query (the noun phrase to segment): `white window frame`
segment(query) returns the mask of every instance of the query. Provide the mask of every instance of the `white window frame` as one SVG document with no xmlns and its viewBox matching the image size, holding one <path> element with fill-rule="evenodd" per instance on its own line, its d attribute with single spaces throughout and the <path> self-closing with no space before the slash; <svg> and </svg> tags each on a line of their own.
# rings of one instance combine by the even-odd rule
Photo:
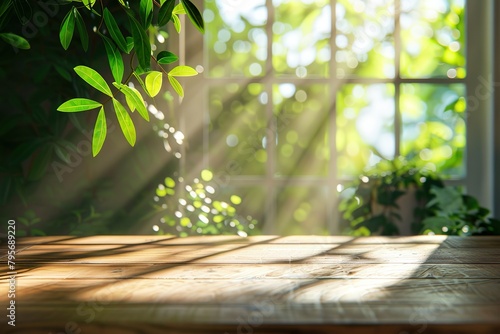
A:
<svg viewBox="0 0 500 334">
<path fill-rule="evenodd" d="M 466 11 L 467 46 L 466 50 L 467 64 L 467 77 L 463 79 L 444 79 L 434 78 L 417 80 L 400 78 L 397 72 L 394 79 L 380 79 L 373 82 L 394 83 L 396 88 L 395 102 L 399 99 L 399 85 L 403 83 L 449 83 L 458 82 L 465 83 L 467 91 L 467 107 L 474 106 L 474 110 L 467 113 L 466 178 L 446 181 L 449 185 L 457 184 L 465 186 L 468 193 L 476 197 L 482 205 L 493 209 L 493 201 L 500 209 L 500 177 L 494 178 L 494 170 L 500 170 L 500 158 L 494 156 L 494 133 L 493 103 L 495 96 L 492 91 L 493 51 L 494 26 L 500 33 L 500 23 L 494 23 L 494 0 L 467 0 Z M 275 147 L 269 144 L 266 176 L 227 175 L 221 185 L 242 186 L 251 186 L 260 185 L 266 187 L 268 198 L 265 209 L 265 220 L 262 232 L 266 234 L 276 234 L 275 226 L 277 189 L 281 185 L 328 186 L 328 195 L 332 204 L 325 214 L 327 221 L 325 225 L 331 234 L 339 234 L 337 203 L 338 198 L 337 185 L 348 180 L 338 178 L 334 172 L 325 177 L 278 177 L 274 175 L 275 167 Z M 260 82 L 271 97 L 273 84 L 281 82 L 304 82 L 304 79 L 278 78 L 272 74 L 272 57 L 268 56 L 266 67 L 271 78 L 212 78 L 202 75 L 184 80 L 186 97 L 182 103 L 177 103 L 177 114 L 180 130 L 185 133 L 188 144 L 190 137 L 203 135 L 204 151 L 208 153 L 208 88 L 213 84 Z M 200 49 L 204 37 L 189 24 L 183 24 L 183 30 L 179 36 L 172 34 L 171 43 L 178 43 L 181 62 L 192 66 L 201 65 L 205 67 L 206 59 Z M 182 156 L 180 164 L 182 175 L 195 177 L 200 170 L 209 167 L 208 155 L 204 154 L 203 158 L 191 160 L 185 158 L 191 148 L 182 147 Z M 330 171 L 333 171 L 336 159 L 335 128 L 335 102 L 330 109 Z M 398 147 L 401 124 L 398 102 L 396 108 L 396 147 Z M 335 80 L 336 65 L 332 65 L 329 78 L 317 79 L 305 79 L 312 83 Z M 335 26 L 332 22 L 331 51 L 335 54 Z M 273 104 L 268 102 L 266 109 L 267 117 L 273 121 Z M 267 2 L 268 18 L 274 17 L 274 8 L 269 0 Z M 268 36 L 272 36 L 272 20 L 268 20 L 266 27 Z M 274 131 L 268 131 L 267 142 L 274 142 Z M 331 96 L 335 98 L 337 88 L 336 84 L 331 84 Z M 500 136 L 497 131 L 496 135 L 497 151 L 500 146 Z M 272 52 L 272 38 L 268 38 L 268 51 Z M 348 81 L 366 83 L 366 79 L 349 79 Z M 203 9 L 203 0 L 195 0 L 197 6 Z M 332 18 L 335 18 L 335 6 L 332 4 Z M 497 79 L 500 79 L 500 71 L 497 67 Z M 495 125 L 500 126 L 500 121 L 497 117 Z M 401 46 L 396 42 L 396 53 Z M 405 0 L 395 0 L 397 9 L 399 2 Z M 500 54 L 500 46 L 497 45 L 497 54 Z M 498 93 L 496 98 L 500 103 L 500 97 Z M 398 31 L 395 36 L 398 40 Z"/>
</svg>

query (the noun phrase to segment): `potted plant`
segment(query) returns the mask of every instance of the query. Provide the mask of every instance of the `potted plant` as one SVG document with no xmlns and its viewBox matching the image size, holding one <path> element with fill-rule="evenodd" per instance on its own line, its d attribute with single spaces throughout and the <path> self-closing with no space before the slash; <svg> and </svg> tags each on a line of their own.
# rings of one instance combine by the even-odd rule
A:
<svg viewBox="0 0 500 334">
<path fill-rule="evenodd" d="M 383 160 L 375 166 L 371 168 L 343 190 L 339 207 L 344 233 L 357 236 L 378 235 L 441 234 L 456 235 L 473 235 L 500 234 L 500 221 L 489 217 L 490 211 L 480 205 L 474 197 L 463 193 L 461 189 L 457 187 L 446 186 L 443 179 L 436 173 L 424 168 L 418 168 L 415 163 L 409 162 L 402 157 L 391 160 Z"/>
</svg>

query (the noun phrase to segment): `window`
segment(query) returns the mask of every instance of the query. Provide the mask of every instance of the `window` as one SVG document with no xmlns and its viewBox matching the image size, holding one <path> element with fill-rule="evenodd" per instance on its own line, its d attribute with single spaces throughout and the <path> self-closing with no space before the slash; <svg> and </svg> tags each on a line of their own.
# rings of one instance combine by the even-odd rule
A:
<svg viewBox="0 0 500 334">
<path fill-rule="evenodd" d="M 491 206 L 492 191 L 491 186 L 490 136 L 491 96 L 486 92 L 491 60 L 489 50 L 491 2 L 477 2 L 461 0 L 377 1 L 345 0 L 276 0 L 272 1 L 204 0 L 206 34 L 202 37 L 188 30 L 181 37 L 181 55 L 185 48 L 188 64 L 196 64 L 204 74 L 187 82 L 188 98 L 179 107 L 180 124 L 188 143 L 180 160 L 187 176 L 207 167 L 215 173 L 215 181 L 221 190 L 237 194 L 243 199 L 239 209 L 245 217 L 257 219 L 263 233 L 296 234 L 338 233 L 336 206 L 339 192 L 349 180 L 362 174 L 364 168 L 374 164 L 383 157 L 390 159 L 399 155 L 418 159 L 423 167 L 436 170 L 448 177 L 451 184 L 463 185 L 484 204 Z"/>
</svg>

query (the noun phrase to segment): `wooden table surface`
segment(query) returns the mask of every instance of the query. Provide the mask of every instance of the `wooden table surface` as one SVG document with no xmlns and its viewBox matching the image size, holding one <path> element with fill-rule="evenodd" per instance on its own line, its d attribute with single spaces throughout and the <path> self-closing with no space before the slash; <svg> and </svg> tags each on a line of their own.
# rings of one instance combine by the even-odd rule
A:
<svg viewBox="0 0 500 334">
<path fill-rule="evenodd" d="M 431 236 L 354 238 L 343 236 L 261 236 L 246 238 L 223 236 L 178 238 L 161 236 L 104 236 L 82 237 L 59 236 L 26 238 L 17 240 L 16 269 L 16 327 L 8 326 L 5 313 L 1 315 L 0 333 L 82 334 L 87 333 L 214 333 L 227 334 L 280 333 L 500 333 L 500 237 L 459 237 Z M 6 263 L 6 245 L 2 242 L 0 299 L 3 312 L 6 313 L 9 272 Z"/>
</svg>

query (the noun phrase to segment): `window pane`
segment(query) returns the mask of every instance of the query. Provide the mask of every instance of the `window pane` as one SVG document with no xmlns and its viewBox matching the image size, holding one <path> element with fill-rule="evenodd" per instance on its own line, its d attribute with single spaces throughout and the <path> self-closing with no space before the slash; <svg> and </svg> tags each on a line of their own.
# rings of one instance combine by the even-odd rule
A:
<svg viewBox="0 0 500 334">
<path fill-rule="evenodd" d="M 326 77 L 328 74 L 329 68 L 328 64 L 331 57 L 331 52 L 329 44 L 329 40 L 331 33 L 331 8 L 328 0 L 272 0 L 275 7 L 275 21 L 273 25 L 273 66 L 276 72 L 280 74 L 296 75 L 301 78 L 312 75 Z"/>
<path fill-rule="evenodd" d="M 327 209 L 332 206 L 331 199 L 328 195 L 328 191 L 326 187 L 285 187 L 280 189 L 277 198 L 278 208 L 277 217 L 277 234 L 283 235 L 298 234 L 328 234 L 328 230 L 326 224 L 327 220 Z"/>
<path fill-rule="evenodd" d="M 215 0 L 205 0 L 204 18 L 206 25 L 206 52 L 208 59 L 209 75 L 213 77 L 222 77 L 241 76 L 250 77 L 261 76 L 265 74 L 265 61 L 267 57 L 267 37 L 265 29 L 267 18 L 267 10 L 265 6 L 265 0 L 239 1 Z"/>
<path fill-rule="evenodd" d="M 420 159 L 426 167 L 439 172 L 443 175 L 454 176 L 465 176 L 465 165 L 464 158 L 466 142 L 465 104 L 465 84 L 446 85 L 428 84 L 404 84 L 402 87 L 400 105 L 403 123 L 401 153 L 407 157 Z"/>
<path fill-rule="evenodd" d="M 337 76 L 341 78 L 354 76 L 359 77 L 393 78 L 395 73 L 394 62 L 395 52 L 393 40 L 394 24 L 394 0 L 365 1 L 353 0 L 339 0 L 336 6 L 336 23 L 337 35 L 335 39 L 337 50 L 335 58 L 337 62 Z"/>
<path fill-rule="evenodd" d="M 343 85 L 337 96 L 337 123 L 336 144 L 338 153 L 337 166 L 338 176 L 358 176 L 364 168 L 372 165 L 380 160 L 378 153 L 386 158 L 393 158 L 395 153 L 394 122 L 395 107 L 394 102 L 394 86 L 390 84 L 375 84 L 371 85 L 353 84 Z"/>
<path fill-rule="evenodd" d="M 329 109 L 330 105 L 327 85 L 315 85 L 299 86 L 289 83 L 274 86 L 273 94 L 274 108 L 277 121 L 277 174 L 282 175 L 328 175 L 329 148 L 328 137 Z"/>
<path fill-rule="evenodd" d="M 466 74 L 465 63 L 465 0 L 421 0 L 419 1 L 401 1 L 401 18 L 400 16 L 402 46 L 401 63 L 401 76 L 409 78 L 442 77 L 457 78 L 464 78 Z"/>
<path fill-rule="evenodd" d="M 223 86 L 212 87 L 209 91 L 210 96 L 209 151 L 210 167 L 217 172 L 223 172 L 229 169 L 233 170 L 237 168 L 238 174 L 247 175 L 261 175 L 265 173 L 265 166 L 267 159 L 267 154 L 264 147 L 266 135 L 267 120 L 264 106 L 268 101 L 267 93 L 263 91 L 263 85 L 255 83 L 243 86 L 234 83 Z"/>
</svg>

